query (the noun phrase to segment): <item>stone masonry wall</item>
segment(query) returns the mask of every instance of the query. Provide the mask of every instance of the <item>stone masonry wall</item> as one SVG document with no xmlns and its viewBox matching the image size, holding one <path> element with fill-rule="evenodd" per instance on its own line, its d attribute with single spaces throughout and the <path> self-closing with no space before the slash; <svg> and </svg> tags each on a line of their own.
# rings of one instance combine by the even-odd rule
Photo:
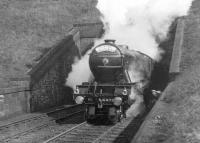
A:
<svg viewBox="0 0 200 143">
<path fill-rule="evenodd" d="M 84 54 L 87 49 L 90 48 L 95 38 L 100 38 L 103 33 L 103 27 L 102 23 L 95 23 L 74 24 L 74 27 L 69 31 L 69 35 L 66 37 L 49 51 L 40 61 L 29 73 L 31 77 L 30 89 L 31 89 L 30 107 L 32 112 L 41 110 L 65 104 L 73 104 L 74 102 L 72 99 L 72 89 L 65 86 L 65 81 L 68 75 L 71 70 L 74 59 L 76 57 L 80 58 L 80 56 Z"/>
<path fill-rule="evenodd" d="M 89 48 L 90 50 L 94 44 L 95 39 L 98 39 L 102 37 L 104 32 L 103 25 L 101 22 L 97 22 L 95 23 L 84 23 L 74 24 L 73 26 L 80 31 L 80 39 L 81 47 L 80 52 L 83 56 Z"/>
<path fill-rule="evenodd" d="M 27 87 L 17 87 L 13 88 L 8 88 L 0 89 L 0 119 L 5 119 L 11 117 L 9 116 L 18 115 L 24 113 L 30 112 L 30 103 L 29 105 L 30 91 L 29 93 L 30 89 Z"/>
<path fill-rule="evenodd" d="M 31 112 L 37 111 L 65 104 L 71 104 L 73 103 L 72 98 L 72 90 L 69 88 L 65 86 L 65 81 L 68 75 L 68 74 L 71 70 L 71 66 L 73 62 L 75 57 L 80 57 L 79 49 L 80 47 L 80 41 L 79 32 L 73 29 L 72 29 L 68 36 L 47 53 L 47 55 L 41 59 L 40 63 L 36 64 L 38 65 L 32 69 L 29 73 L 31 77 L 31 82 L 30 86 L 31 92 L 30 102 Z"/>
<path fill-rule="evenodd" d="M 74 101 L 72 99 L 72 89 L 66 86 L 65 85 L 65 81 L 68 75 L 72 68 L 73 63 L 75 58 L 80 58 L 85 52 L 89 47 L 90 49 L 94 39 L 101 37 L 103 25 L 102 24 L 96 23 L 86 23 L 77 25 L 69 30 L 68 35 L 49 50 L 46 54 L 42 56 L 33 68 L 20 78 L 15 76 L 9 79 L 15 86 L 15 88 L 0 89 L 0 119 L 4 118 L 8 118 L 14 115 L 19 114 L 44 110 L 49 108 L 54 107 L 65 104 L 74 104 Z"/>
</svg>

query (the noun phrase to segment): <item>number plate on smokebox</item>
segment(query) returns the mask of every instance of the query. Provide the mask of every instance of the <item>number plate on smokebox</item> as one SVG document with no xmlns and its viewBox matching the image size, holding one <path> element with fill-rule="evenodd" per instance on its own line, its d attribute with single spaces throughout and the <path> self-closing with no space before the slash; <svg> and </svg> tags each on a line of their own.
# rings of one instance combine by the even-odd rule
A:
<svg viewBox="0 0 200 143">
<path fill-rule="evenodd" d="M 113 102 L 113 99 L 111 98 L 98 98 L 98 101 L 104 103 L 109 103 Z"/>
</svg>

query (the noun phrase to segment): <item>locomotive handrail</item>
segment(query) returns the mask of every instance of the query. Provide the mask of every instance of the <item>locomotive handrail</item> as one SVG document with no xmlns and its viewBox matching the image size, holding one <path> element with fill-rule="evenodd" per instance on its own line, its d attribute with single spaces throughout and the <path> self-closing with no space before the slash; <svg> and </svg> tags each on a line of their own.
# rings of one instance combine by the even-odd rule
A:
<svg viewBox="0 0 200 143">
<path fill-rule="evenodd" d="M 96 66 L 99 68 L 122 68 L 124 66 Z"/>
<path fill-rule="evenodd" d="M 126 83 L 112 84 L 98 84 L 97 86 L 100 87 L 98 86 L 111 87 L 117 87 L 130 86 L 135 85 L 139 82 L 135 82 L 131 83 Z M 88 87 L 88 85 L 78 85 L 78 87 Z M 90 87 L 92 87 L 96 85 L 91 84 Z"/>
<path fill-rule="evenodd" d="M 101 46 L 104 45 L 110 45 L 116 48 L 119 52 L 122 57 L 123 54 L 121 50 L 116 44 L 110 43 L 104 43 L 102 44 L 101 44 L 95 47 L 94 49 L 96 49 L 96 48 Z"/>
<path fill-rule="evenodd" d="M 92 54 L 95 56 L 100 57 L 109 57 L 107 58 L 111 57 L 115 57 L 120 58 L 122 57 L 122 55 L 118 56 L 120 55 L 108 54 L 100 55 L 96 54 Z"/>
<path fill-rule="evenodd" d="M 131 84 L 131 79 L 129 74 L 127 70 L 124 71 L 126 77 L 129 81 Z"/>
</svg>

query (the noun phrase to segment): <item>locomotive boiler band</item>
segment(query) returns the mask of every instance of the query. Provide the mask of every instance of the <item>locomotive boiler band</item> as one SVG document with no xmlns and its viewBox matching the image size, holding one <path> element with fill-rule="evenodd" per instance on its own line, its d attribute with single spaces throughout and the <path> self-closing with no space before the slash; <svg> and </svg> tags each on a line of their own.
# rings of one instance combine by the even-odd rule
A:
<svg viewBox="0 0 200 143">
<path fill-rule="evenodd" d="M 117 45 L 114 40 L 105 40 L 105 43 L 99 45 L 94 48 L 91 53 L 89 59 L 89 65 L 92 72 L 94 76 L 94 80 L 90 82 L 85 82 L 81 85 L 77 85 L 73 95 L 74 99 L 77 104 L 86 104 L 86 119 L 91 120 L 99 116 L 106 116 L 110 121 L 114 122 L 119 121 L 122 117 L 126 117 L 126 112 L 129 107 L 135 102 L 135 97 L 139 94 L 143 94 L 147 88 L 148 90 L 151 73 L 153 69 L 153 61 L 151 58 L 144 54 L 133 50 L 129 50 L 126 45 Z"/>
</svg>

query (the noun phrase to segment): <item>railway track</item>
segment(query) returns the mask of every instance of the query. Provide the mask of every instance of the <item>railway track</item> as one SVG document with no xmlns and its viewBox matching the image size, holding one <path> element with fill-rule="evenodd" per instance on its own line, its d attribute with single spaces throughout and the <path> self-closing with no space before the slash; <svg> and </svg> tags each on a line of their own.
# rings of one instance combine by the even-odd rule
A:
<svg viewBox="0 0 200 143">
<path fill-rule="evenodd" d="M 74 105 L 72 106 L 66 107 L 62 107 L 57 109 L 42 113 L 43 114 L 32 116 L 34 117 L 30 117 L 20 120 L 11 122 L 6 124 L 0 125 L 0 130 L 5 129 L 3 128 L 8 128 L 12 126 L 16 126 L 23 123 L 26 124 L 28 122 L 32 121 L 46 118 L 48 116 L 52 117 L 59 118 L 61 119 L 62 117 L 65 118 L 66 114 L 65 116 L 66 110 L 70 110 L 70 112 L 74 112 L 72 111 L 77 110 L 77 107 L 80 107 L 80 109 L 84 107 L 79 105 Z"/>
<path fill-rule="evenodd" d="M 65 142 L 70 143 L 101 143 L 99 142 L 108 143 L 116 142 L 123 143 L 130 142 L 133 137 L 136 133 L 139 128 L 139 127 L 143 120 L 143 117 L 139 117 L 141 118 L 130 118 L 122 120 L 121 122 L 114 125 L 93 125 L 89 124 L 86 122 L 84 122 L 65 131 L 43 142 L 44 143 L 61 143 Z"/>
<path fill-rule="evenodd" d="M 80 115 L 84 113 L 83 107 L 79 105 L 80 106 L 74 105 L 76 106 L 66 107 L 44 113 L 41 115 L 36 116 L 29 118 L 17 121 L 12 122 L 4 125 L 0 126 L 0 131 L 1 135 L 0 138 L 0 142 L 9 142 L 9 140 L 11 140 L 38 130 L 45 127 L 49 126 L 55 123 L 55 122 L 59 122 L 63 120 L 66 120 L 75 116 L 76 116 Z M 21 126 L 25 127 L 24 131 L 19 129 L 23 127 L 19 127 Z M 8 133 L 12 130 L 13 133 L 11 134 Z M 52 118 L 47 118 L 47 115 L 51 117 Z M 31 127 L 31 125 L 34 125 L 35 123 L 35 126 Z"/>
<path fill-rule="evenodd" d="M 5 143 L 26 143 L 30 142 L 56 143 L 66 142 L 77 143 L 97 143 L 101 142 L 106 143 L 121 143 L 121 142 L 125 143 L 129 143 L 137 132 L 140 126 L 144 119 L 146 114 L 141 117 L 137 118 L 130 118 L 124 119 L 120 122 L 114 125 L 108 124 L 104 124 L 102 120 L 101 123 L 95 124 L 89 124 L 82 119 L 81 121 L 79 116 L 83 116 L 84 111 L 82 106 L 77 108 L 73 107 L 68 109 L 74 112 L 66 114 L 64 118 L 59 112 L 64 113 L 64 109 L 60 109 L 52 111 L 47 113 L 52 117 L 48 121 L 42 122 L 31 128 L 5 136 L 0 138 L 0 142 Z M 55 122 L 63 122 L 63 125 L 56 124 Z M 19 124 L 19 121 L 17 121 L 12 123 L 14 124 Z M 0 134 L 3 130 L 0 127 Z M 8 126 L 13 125 L 9 122 Z M 59 116 L 57 119 L 55 115 Z M 36 116 L 35 118 L 30 118 L 36 120 Z M 6 128 L 5 124 L 4 126 L 0 126 Z M 80 120 L 78 121 L 74 121 L 74 120 Z M 45 135 L 41 135 L 41 133 L 44 134 Z M 74 109 L 78 109 L 77 111 Z M 37 137 L 37 139 L 33 137 Z M 25 122 L 24 120 L 21 121 Z"/>
</svg>

